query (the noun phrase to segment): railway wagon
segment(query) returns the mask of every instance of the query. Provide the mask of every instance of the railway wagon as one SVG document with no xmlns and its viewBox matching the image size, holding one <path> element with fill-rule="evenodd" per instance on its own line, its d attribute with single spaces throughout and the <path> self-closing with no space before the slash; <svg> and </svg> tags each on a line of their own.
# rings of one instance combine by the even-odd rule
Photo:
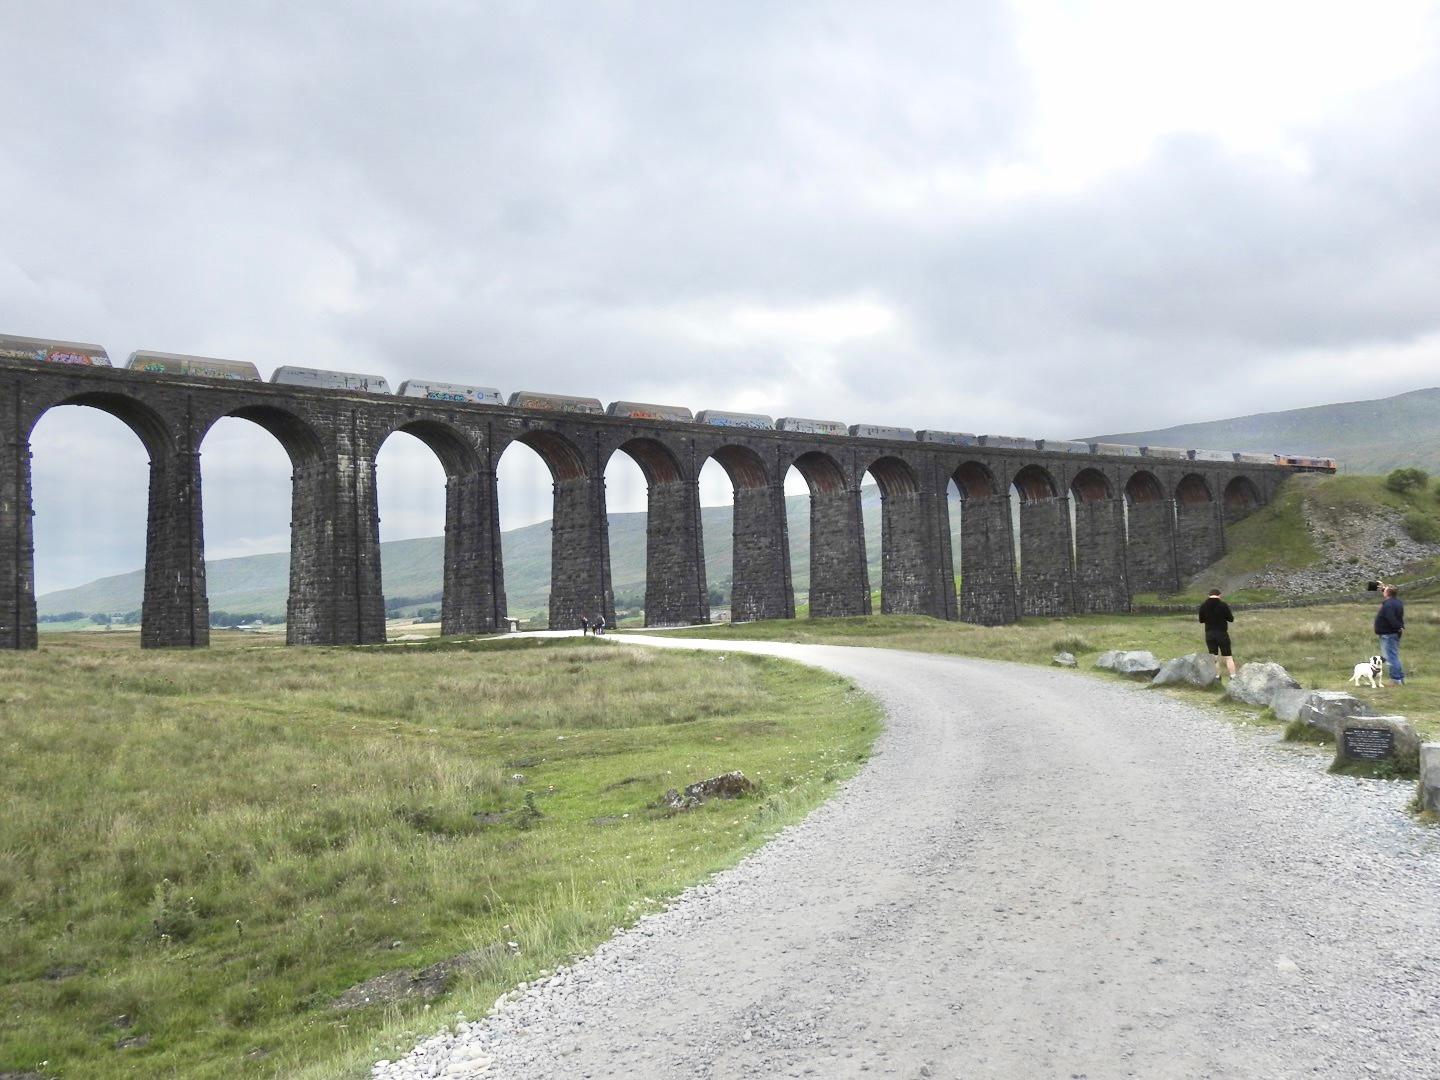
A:
<svg viewBox="0 0 1440 1080">
<path fill-rule="evenodd" d="M 774 430 L 774 422 L 768 415 L 709 410 L 702 410 L 695 415 L 695 422 L 704 425 L 720 427 L 741 428 L 760 430 Z"/>
<path fill-rule="evenodd" d="M 977 436 L 971 433 L 955 432 L 925 429 L 917 432 L 917 441 L 928 443 L 957 446 L 973 446 L 978 445 Z"/>
<path fill-rule="evenodd" d="M 1335 473 L 1339 467 L 1335 459 L 1300 455 L 1280 455 L 1276 454 L 1275 459 L 1275 464 L 1286 466 L 1297 472 L 1316 472 Z"/>
<path fill-rule="evenodd" d="M 326 370 L 294 366 L 281 366 L 273 372 L 269 381 L 273 384 L 329 389 L 360 391 L 367 393 L 390 395 L 391 391 L 387 380 L 380 376 Z"/>
<path fill-rule="evenodd" d="M 688 423 L 694 423 L 694 418 L 690 409 L 683 407 L 623 401 L 611 402 L 605 413 L 610 416 L 630 419 L 657 420 Z"/>
<path fill-rule="evenodd" d="M 1141 448 L 1136 445 L 1103 443 L 1098 442 L 1090 444 L 1092 453 L 1102 456 L 1137 457 L 1141 456 Z"/>
<path fill-rule="evenodd" d="M 442 382 L 415 380 L 404 380 L 399 387 L 396 395 L 403 397 L 413 397 L 436 401 L 495 406 L 504 405 L 499 389 Z"/>
<path fill-rule="evenodd" d="M 1143 446 L 1140 448 L 1143 456 L 1171 460 L 1189 460 L 1189 452 L 1181 448 L 1149 446 Z"/>
<path fill-rule="evenodd" d="M 10 359 L 74 365 L 108 367 L 112 366 L 106 350 L 100 345 L 6 335 L 0 335 L 0 359 Z"/>
<path fill-rule="evenodd" d="M 977 438 L 980 445 L 989 448 L 1028 450 L 1033 450 L 1037 448 L 1037 444 L 1035 440 L 1020 437 L 997 435 L 982 435 Z"/>
<path fill-rule="evenodd" d="M 1193 449 L 1188 452 L 1191 460 L 1198 461 L 1223 462 L 1232 462 L 1234 458 L 1233 452 L 1212 450 Z"/>
<path fill-rule="evenodd" d="M 253 363 L 184 354 L 178 354 L 149 350 L 138 350 L 131 353 L 126 366 L 128 370 L 162 374 L 172 374 L 203 378 L 258 382 L 263 381 L 258 369 Z"/>
<path fill-rule="evenodd" d="M 788 417 L 782 417 L 776 423 L 777 430 L 791 432 L 822 435 L 845 436 L 849 433 L 847 426 L 843 422 L 823 420 Z"/>
<path fill-rule="evenodd" d="M 849 426 L 849 433 L 852 437 L 889 440 L 894 441 L 916 441 L 916 435 L 913 429 L 890 426 L 862 424 Z"/>
<path fill-rule="evenodd" d="M 517 391 L 510 394 L 509 407 L 541 411 L 565 412 L 603 415 L 605 410 L 598 398 L 592 398 L 522 391 Z"/>
<path fill-rule="evenodd" d="M 1078 441 L 1041 439 L 1037 444 L 1042 451 L 1087 454 L 1091 453 L 1090 444 Z"/>
</svg>

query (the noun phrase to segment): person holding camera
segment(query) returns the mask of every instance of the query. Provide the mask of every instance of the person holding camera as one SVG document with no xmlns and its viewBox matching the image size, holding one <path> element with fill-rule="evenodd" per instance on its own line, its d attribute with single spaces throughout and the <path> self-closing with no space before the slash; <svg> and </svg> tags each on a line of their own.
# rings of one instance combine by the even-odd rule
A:
<svg viewBox="0 0 1440 1080">
<path fill-rule="evenodd" d="M 1374 631 L 1379 641 L 1380 654 L 1388 666 L 1392 682 L 1397 685 L 1403 685 L 1405 680 L 1399 653 L 1400 641 L 1404 628 L 1404 606 L 1394 585 L 1375 583 L 1383 592 L 1384 599 L 1374 621 Z"/>
</svg>

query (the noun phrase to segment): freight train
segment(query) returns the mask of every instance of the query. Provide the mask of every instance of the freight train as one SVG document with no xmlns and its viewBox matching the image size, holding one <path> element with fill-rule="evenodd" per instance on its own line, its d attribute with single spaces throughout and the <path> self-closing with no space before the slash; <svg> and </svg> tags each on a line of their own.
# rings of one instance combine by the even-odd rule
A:
<svg viewBox="0 0 1440 1080">
<path fill-rule="evenodd" d="M 606 407 L 596 398 L 518 391 L 507 399 L 510 408 L 754 430 L 770 430 L 817 435 L 993 449 L 1091 454 L 1100 456 L 1281 466 L 1297 472 L 1336 473 L 1338 463 L 1332 458 L 1288 454 L 1213 450 L 1027 438 L 865 424 L 847 425 L 840 421 L 784 417 L 773 421 L 768 415 L 711 410 L 694 413 L 684 407 L 617 401 Z M 262 382 L 259 370 L 251 363 L 140 349 L 130 355 L 126 367 L 130 371 L 200 378 Z M 105 367 L 112 366 L 103 346 L 0 334 L 0 362 L 8 360 Z M 284 365 L 271 373 L 270 384 L 392 395 L 385 377 Z M 401 383 L 394 395 L 471 406 L 501 407 L 505 402 L 497 388 L 408 379 Z"/>
</svg>

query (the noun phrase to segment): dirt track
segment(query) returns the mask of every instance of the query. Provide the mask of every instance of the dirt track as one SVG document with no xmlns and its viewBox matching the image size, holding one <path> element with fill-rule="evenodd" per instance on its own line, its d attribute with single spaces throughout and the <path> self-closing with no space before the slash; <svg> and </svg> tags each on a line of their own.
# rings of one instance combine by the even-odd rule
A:
<svg viewBox="0 0 1440 1080">
<path fill-rule="evenodd" d="M 1067 672 L 872 649 L 618 637 L 624 644 L 766 652 L 822 666 L 853 679 L 883 702 L 890 720 L 871 763 L 830 803 L 764 849 L 489 1018 L 376 1072 L 382 1076 L 622 1077 L 885 1076 L 916 1077 L 1440 1077 L 1440 830 L 1415 827 L 1402 811 L 1412 786 L 1329 778 L 1314 753 L 1283 753 L 1204 710 L 1142 689 Z"/>
</svg>

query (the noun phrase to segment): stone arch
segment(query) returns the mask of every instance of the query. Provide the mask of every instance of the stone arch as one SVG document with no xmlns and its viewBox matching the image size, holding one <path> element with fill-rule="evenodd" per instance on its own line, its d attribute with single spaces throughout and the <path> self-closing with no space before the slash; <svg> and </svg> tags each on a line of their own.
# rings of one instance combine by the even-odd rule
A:
<svg viewBox="0 0 1440 1080">
<path fill-rule="evenodd" d="M 760 489 L 769 485 L 769 474 L 762 457 L 751 448 L 733 444 L 720 447 L 709 455 L 725 470 L 737 492 L 743 489 Z"/>
<path fill-rule="evenodd" d="M 810 500 L 809 605 L 811 617 L 841 617 L 870 614 L 871 610 L 870 590 L 858 486 L 853 484 L 838 461 L 822 451 L 810 451 L 795 458 L 790 463 L 803 478 L 809 490 Z"/>
<path fill-rule="evenodd" d="M 1072 481 L 1070 487 L 1073 496 L 1077 504 L 1085 504 L 1113 499 L 1113 491 L 1109 478 L 1100 470 L 1093 468 L 1086 468 L 1078 473 Z"/>
<path fill-rule="evenodd" d="M 199 436 L 201 442 L 215 423 L 228 417 L 243 419 L 255 424 L 273 435 L 290 458 L 292 465 L 297 469 L 315 464 L 324 457 L 324 443 L 316 429 L 310 422 L 287 410 L 273 405 L 248 405 L 215 416 Z"/>
<path fill-rule="evenodd" d="M 1166 497 L 1163 486 L 1154 474 L 1145 470 L 1137 470 L 1128 478 L 1124 491 L 1126 502 L 1131 506 L 1164 502 Z"/>
<path fill-rule="evenodd" d="M 1191 473 L 1184 476 L 1177 485 L 1175 491 L 1175 499 L 1178 505 L 1191 506 L 1213 502 L 1213 495 L 1208 481 L 1198 473 Z"/>
<path fill-rule="evenodd" d="M 1262 499 L 1259 489 L 1249 477 L 1244 475 L 1237 475 L 1231 479 L 1224 489 L 1223 496 L 1227 520 L 1237 520 L 1247 515 L 1261 505 Z"/>
<path fill-rule="evenodd" d="M 1069 500 L 1050 472 L 1032 463 L 1020 469 L 1011 481 L 1018 498 L 1020 611 L 1022 615 L 1052 616 L 1069 614 L 1073 606 L 1073 546 Z"/>
<path fill-rule="evenodd" d="M 543 429 L 535 429 L 516 436 L 513 441 L 520 442 L 536 452 L 548 467 L 556 484 L 586 479 L 588 472 L 583 455 L 575 444 L 559 433 Z"/>
<path fill-rule="evenodd" d="M 47 404 L 20 424 L 20 437 L 14 445 L 13 488 L 0 487 L 0 516 L 14 521 L 14 604 L 0 614 L 0 625 L 16 648 L 35 648 L 38 644 L 34 573 L 34 496 L 29 443 L 42 419 L 57 408 L 74 405 L 103 412 L 124 424 L 138 439 L 149 459 L 140 643 L 144 647 L 202 646 L 208 644 L 208 608 L 205 601 L 203 564 L 193 554 L 200 547 L 198 470 L 194 458 L 179 452 L 175 433 L 165 418 L 147 402 L 122 392 L 96 391 L 70 394 Z"/>
<path fill-rule="evenodd" d="M 917 494 L 920 488 L 918 475 L 913 467 L 903 459 L 893 456 L 884 456 L 873 461 L 865 471 L 874 477 L 883 497 L 902 496 Z"/>
<path fill-rule="evenodd" d="M 425 419 L 419 419 L 401 423 L 379 440 L 377 451 L 397 431 L 413 436 L 430 449 L 442 466 L 448 479 L 475 472 L 480 466 L 480 455 L 470 439 L 460 430 L 441 421 Z"/>
<path fill-rule="evenodd" d="M 850 486 L 844 471 L 838 462 L 828 454 L 820 451 L 811 451 L 796 457 L 791 463 L 806 481 L 812 497 L 834 494 L 847 491 Z"/>
<path fill-rule="evenodd" d="M 974 459 L 960 463 L 952 472 L 950 479 L 955 485 L 961 501 L 959 548 L 960 601 L 959 612 L 961 620 L 984 625 L 998 625 L 1014 622 L 1018 614 L 1015 581 L 1015 536 L 1009 501 L 991 467 Z"/>
<path fill-rule="evenodd" d="M 1037 465 L 1028 465 L 1017 472 L 1012 481 L 1022 504 L 1030 504 L 1059 497 L 1060 490 L 1053 476 L 1045 469 Z"/>
<path fill-rule="evenodd" d="M 674 452 L 664 442 L 648 437 L 634 437 L 615 449 L 631 458 L 641 470 L 647 486 L 644 609 L 645 626 L 667 626 L 709 621 L 709 602 L 706 582 L 697 484 L 689 480 Z"/>
<path fill-rule="evenodd" d="M 175 450 L 175 442 L 170 427 L 162 416 L 144 401 L 124 394 L 109 392 L 87 392 L 72 395 L 51 403 L 33 417 L 25 434 L 27 438 L 45 414 L 55 408 L 67 405 L 83 406 L 103 411 L 121 421 L 136 434 L 153 460 Z"/>
<path fill-rule="evenodd" d="M 379 542 L 373 501 L 363 498 L 373 494 L 373 466 L 362 473 L 361 497 L 346 505 L 350 512 L 343 521 L 334 497 L 340 485 L 333 457 L 315 424 L 286 408 L 268 403 L 248 403 L 213 416 L 199 436 L 202 445 L 218 421 L 231 417 L 248 421 L 272 434 L 291 461 L 290 573 L 286 612 L 287 644 L 324 644 L 384 640 L 384 613 L 377 572 L 372 591 L 362 573 L 338 574 L 336 567 L 337 534 L 353 542 L 356 551 Z"/>
<path fill-rule="evenodd" d="M 880 492 L 880 559 L 881 611 L 887 614 L 919 614 L 943 617 L 946 613 L 946 588 L 937 521 L 931 517 L 934 500 L 922 496 L 920 476 L 911 464 L 900 456 L 886 455 L 873 460 L 865 471 L 874 478 Z M 953 580 L 947 587 L 953 591 Z"/>
<path fill-rule="evenodd" d="M 955 483 L 962 500 L 991 497 L 1000 494 L 999 484 L 993 472 L 981 462 L 972 460 L 961 464 L 953 472 L 951 478 Z"/>
<path fill-rule="evenodd" d="M 725 471 L 732 488 L 730 601 L 731 621 L 737 622 L 794 617 L 794 602 L 790 569 L 788 533 L 783 487 L 773 483 L 764 459 L 751 447 L 729 443 L 714 450 L 706 460 L 713 460 Z"/>
<path fill-rule="evenodd" d="M 1087 466 L 1078 473 L 1070 483 L 1071 501 L 1070 513 L 1074 552 L 1074 591 L 1076 611 L 1080 613 L 1101 613 L 1126 610 L 1130 604 L 1125 569 L 1125 523 L 1123 502 L 1116 499 L 1110 479 L 1099 469 Z"/>
<path fill-rule="evenodd" d="M 483 474 L 481 453 L 464 431 L 444 421 L 432 419 L 411 419 L 400 422 L 379 440 L 374 452 L 377 519 L 375 549 L 384 591 L 384 565 L 378 528 L 382 488 L 381 452 L 398 431 L 423 443 L 443 470 L 444 521 L 440 608 L 442 636 L 495 630 L 504 614 L 496 602 L 503 589 L 496 538 L 498 523 L 494 486 L 489 476 Z M 385 598 L 387 608 L 398 599 L 393 593 Z M 425 478 L 426 486 L 434 485 L 433 474 Z"/>
</svg>

